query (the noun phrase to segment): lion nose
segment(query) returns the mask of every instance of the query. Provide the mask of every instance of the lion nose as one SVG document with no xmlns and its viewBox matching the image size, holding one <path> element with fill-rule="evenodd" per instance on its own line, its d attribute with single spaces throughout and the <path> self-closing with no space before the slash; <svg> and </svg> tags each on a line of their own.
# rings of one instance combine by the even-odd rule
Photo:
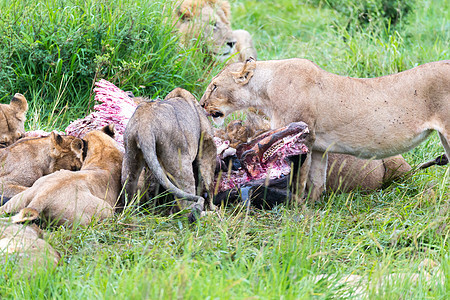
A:
<svg viewBox="0 0 450 300">
<path fill-rule="evenodd" d="M 228 43 L 227 41 L 227 46 L 230 46 L 228 47 L 233 48 L 236 43 L 236 41 L 229 41 Z"/>
</svg>

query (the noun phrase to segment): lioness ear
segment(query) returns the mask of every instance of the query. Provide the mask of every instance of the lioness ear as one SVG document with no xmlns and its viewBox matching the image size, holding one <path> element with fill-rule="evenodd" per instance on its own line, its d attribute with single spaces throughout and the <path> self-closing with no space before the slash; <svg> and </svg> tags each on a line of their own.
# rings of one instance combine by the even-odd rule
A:
<svg viewBox="0 0 450 300">
<path fill-rule="evenodd" d="M 243 69 L 239 72 L 231 72 L 232 75 L 236 83 L 243 85 L 248 83 L 252 76 L 253 76 L 255 68 L 256 68 L 256 61 L 253 57 L 249 57 L 244 64 Z"/>
<path fill-rule="evenodd" d="M 165 100 L 178 97 L 182 98 L 186 100 L 189 100 L 193 102 L 197 102 L 198 104 L 198 101 L 193 94 L 182 88 L 178 87 L 168 93 L 164 99 Z"/>
<path fill-rule="evenodd" d="M 63 143 L 63 138 L 58 134 L 54 132 L 51 132 L 51 137 L 52 141 L 55 146 L 61 146 Z"/>
<path fill-rule="evenodd" d="M 101 131 L 108 135 L 109 136 L 113 138 L 114 138 L 115 134 L 115 126 L 112 122 L 112 124 L 107 125 L 102 128 Z"/>
<path fill-rule="evenodd" d="M 184 89 L 177 87 L 167 94 L 164 99 L 165 100 L 172 98 L 179 97 L 183 97 L 184 91 Z"/>
<path fill-rule="evenodd" d="M 77 154 L 81 154 L 83 150 L 84 146 L 84 144 L 82 140 L 78 138 L 75 138 L 71 143 L 71 150 Z"/>
<path fill-rule="evenodd" d="M 194 9 L 196 8 L 195 2 L 194 4 L 190 3 L 187 3 L 183 2 L 180 6 L 177 11 L 178 16 L 183 20 L 192 18 L 193 16 L 191 9 L 189 6 L 190 5 L 194 6 L 191 8 Z"/>
<path fill-rule="evenodd" d="M 16 93 L 13 97 L 10 102 L 11 107 L 18 113 L 25 113 L 28 109 L 28 104 L 26 99 L 22 94 L 18 93 Z"/>
</svg>

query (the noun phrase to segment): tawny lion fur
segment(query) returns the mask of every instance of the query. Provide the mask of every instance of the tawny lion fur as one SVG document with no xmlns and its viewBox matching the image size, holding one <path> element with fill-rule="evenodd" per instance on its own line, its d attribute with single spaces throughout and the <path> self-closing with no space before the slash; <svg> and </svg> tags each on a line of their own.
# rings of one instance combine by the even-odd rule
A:
<svg viewBox="0 0 450 300">
<path fill-rule="evenodd" d="M 49 136 L 36 138 L 23 138 L 0 152 L 0 194 L 4 197 L 10 198 L 19 193 L 32 186 L 36 180 L 41 177 L 62 169 L 66 169 L 74 171 L 80 170 L 83 151 L 83 141 L 77 137 L 60 135 L 53 132 Z"/>
<path fill-rule="evenodd" d="M 53 249 L 54 248 L 42 238 L 42 231 L 35 225 L 28 226 L 20 224 L 16 224 L 5 221 L 0 221 L 0 256 L 2 261 L 14 260 L 14 264 L 19 266 L 19 270 L 28 272 L 32 274 L 38 269 L 53 267 L 57 265 L 60 259 L 59 253 Z M 38 212 L 30 210 L 34 215 Z"/>
<path fill-rule="evenodd" d="M 0 213 L 10 213 L 19 211 L 25 208 L 33 208 L 39 213 L 40 217 L 59 224 L 75 224 L 88 225 L 94 217 L 101 220 L 112 215 L 121 190 L 120 177 L 121 179 L 122 154 L 113 138 L 114 134 L 114 125 L 108 125 L 100 131 L 91 131 L 84 136 L 87 146 L 86 156 L 81 167 L 80 171 L 61 170 L 40 178 L 28 189 L 16 195 L 0 209 Z"/>
<path fill-rule="evenodd" d="M 213 180 L 216 157 L 216 149 L 212 136 L 212 127 L 199 104 L 193 95 L 184 89 L 178 88 L 168 94 L 164 100 L 141 102 L 127 125 L 124 136 L 125 155 L 123 163 L 122 182 L 125 186 L 129 200 L 136 193 L 139 176 L 144 166 L 153 177 L 154 181 L 175 195 L 176 199 L 185 199 L 177 201 L 181 210 L 192 206 L 192 212 L 189 217 L 192 222 L 204 209 L 204 198 L 196 195 L 196 186 L 202 186 L 205 191 L 211 193 L 213 186 Z M 196 171 L 200 173 L 202 185 L 196 185 Z"/>
<path fill-rule="evenodd" d="M 272 128 L 277 128 L 296 121 L 303 121 L 307 123 L 314 141 L 312 152 L 308 157 L 299 177 L 298 186 L 299 191 L 303 191 L 307 180 L 311 191 L 311 199 L 316 200 L 325 189 L 327 169 L 327 151 L 352 155 L 367 159 L 374 158 L 384 158 L 405 152 L 415 147 L 427 138 L 433 130 L 437 130 L 447 156 L 450 157 L 450 61 L 431 62 L 400 73 L 376 78 L 354 78 L 332 74 L 320 68 L 311 61 L 304 59 L 293 59 L 256 62 L 250 59 L 243 63 L 235 63 L 224 68 L 209 84 L 200 102 L 218 125 L 222 123 L 225 116 L 236 110 L 254 107 L 264 112 L 271 120 Z"/>
<path fill-rule="evenodd" d="M 24 128 L 25 116 L 28 109 L 28 105 L 26 99 L 22 94 L 16 93 L 11 100 L 9 104 L 0 104 L 0 148 L 6 147 L 10 145 L 22 137 L 25 133 Z"/>
<path fill-rule="evenodd" d="M 233 55 L 232 61 L 244 61 L 250 57 L 256 57 L 256 53 L 251 36 L 246 30 L 231 30 L 231 16 L 230 5 L 228 1 L 220 0 L 186 0 L 181 1 L 175 12 L 175 25 L 182 35 L 185 41 L 200 35 L 205 39 L 205 46 L 210 47 L 209 51 L 216 55 L 220 60 L 224 61 Z"/>
</svg>

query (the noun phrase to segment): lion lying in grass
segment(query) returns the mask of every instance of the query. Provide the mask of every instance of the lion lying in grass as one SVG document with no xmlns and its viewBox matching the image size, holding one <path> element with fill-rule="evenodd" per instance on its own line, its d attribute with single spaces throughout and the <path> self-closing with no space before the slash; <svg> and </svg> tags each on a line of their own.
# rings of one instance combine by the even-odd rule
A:
<svg viewBox="0 0 450 300">
<path fill-rule="evenodd" d="M 257 62 L 252 58 L 243 63 L 235 63 L 224 68 L 209 84 L 201 100 L 201 104 L 212 117 L 217 124 L 222 124 L 225 116 L 234 111 L 254 107 L 260 110 L 270 117 L 272 128 L 277 128 L 296 121 L 304 121 L 309 125 L 314 142 L 312 152 L 308 157 L 297 182 L 297 188 L 300 193 L 304 190 L 307 177 L 312 200 L 318 199 L 326 187 L 327 163 L 327 151 L 352 155 L 367 159 L 388 157 L 410 150 L 426 139 L 433 130 L 437 130 L 448 159 L 450 151 L 450 61 L 441 61 L 428 63 L 400 73 L 382 77 L 365 79 L 340 76 L 324 71 L 311 61 L 304 59 L 289 59 Z"/>
<path fill-rule="evenodd" d="M 11 213 L 19 211 L 25 208 L 33 208 L 43 217 L 58 224 L 75 224 L 88 225 L 94 217 L 101 220 L 112 215 L 121 189 L 120 181 L 122 161 L 122 154 L 113 138 L 114 134 L 114 125 L 105 126 L 101 131 L 91 131 L 84 136 L 87 146 L 85 158 L 80 171 L 61 170 L 40 178 L 28 189 L 16 195 L 0 209 L 0 213 Z"/>
<path fill-rule="evenodd" d="M 138 179 L 144 167 L 151 173 L 152 180 L 171 192 L 177 198 L 177 202 L 180 209 L 192 208 L 192 213 L 188 216 L 191 223 L 204 209 L 204 198 L 197 195 L 196 190 L 198 186 L 202 187 L 204 192 L 211 192 L 213 187 L 213 181 L 216 158 L 216 148 L 212 138 L 212 127 L 197 101 L 192 94 L 182 88 L 177 88 L 168 94 L 164 101 L 142 101 L 129 121 L 125 131 L 124 138 L 125 154 L 123 164 L 122 181 L 130 201 L 137 190 Z M 204 184 L 197 184 L 200 180 Z"/>
<path fill-rule="evenodd" d="M 19 266 L 19 270 L 26 270 L 32 274 L 37 268 L 43 268 L 56 266 L 60 260 L 60 256 L 58 252 L 54 250 L 52 246 L 42 239 L 42 231 L 35 225 L 28 226 L 20 224 L 15 224 L 4 221 L 0 221 L 0 256 L 3 263 L 7 261 L 14 261 L 14 264 Z M 27 213 L 28 215 L 23 217 L 23 221 L 38 214 L 36 211 L 30 209 Z"/>
<path fill-rule="evenodd" d="M 244 61 L 250 57 L 256 57 L 256 51 L 254 48 L 252 39 L 249 33 L 244 30 L 232 30 L 230 21 L 231 17 L 230 5 L 228 1 L 220 0 L 185 0 L 180 3 L 175 12 L 175 25 L 182 35 L 184 42 L 194 37 L 202 36 L 205 40 L 204 44 L 213 55 L 224 61 L 231 57 L 233 61 Z"/>
<path fill-rule="evenodd" d="M 425 259 L 420 262 L 417 268 L 411 267 L 404 272 L 389 273 L 388 269 L 381 272 L 374 272 L 369 275 L 363 275 L 349 274 L 345 275 L 339 274 L 323 274 L 307 276 L 303 279 L 310 282 L 306 283 L 312 285 L 320 282 L 326 286 L 332 292 L 328 298 L 351 299 L 358 299 L 389 298 L 391 289 L 398 285 L 406 285 L 413 289 L 420 285 L 425 285 L 431 290 L 440 286 L 445 287 L 446 277 L 442 266 L 438 263 L 430 259 Z"/>
<path fill-rule="evenodd" d="M 43 176 L 50 174 L 61 169 L 66 169 L 74 171 L 80 170 L 83 151 L 83 140 L 70 136 L 59 135 L 52 132 L 49 136 L 37 138 L 25 138 L 18 141 L 0 152 L 0 194 L 4 197 L 10 198 L 32 186 L 36 180 Z"/>
<path fill-rule="evenodd" d="M 0 148 L 4 148 L 10 145 L 22 137 L 25 131 L 24 130 L 25 115 L 28 109 L 27 101 L 22 94 L 16 93 L 12 99 L 11 98 L 10 104 L 0 104 Z"/>
</svg>

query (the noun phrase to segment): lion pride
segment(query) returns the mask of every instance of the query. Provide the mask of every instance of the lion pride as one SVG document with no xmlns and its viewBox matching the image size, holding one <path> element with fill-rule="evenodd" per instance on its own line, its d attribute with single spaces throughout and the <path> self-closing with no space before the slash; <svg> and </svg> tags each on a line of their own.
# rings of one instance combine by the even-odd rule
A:
<svg viewBox="0 0 450 300">
<path fill-rule="evenodd" d="M 85 226 L 89 224 L 95 216 L 100 220 L 112 216 L 121 190 L 121 172 L 123 155 L 113 138 L 114 134 L 114 125 L 109 125 L 99 130 L 95 130 L 86 134 L 83 138 L 86 142 L 82 149 L 86 154 L 80 171 L 60 170 L 40 178 L 29 188 L 13 197 L 4 206 L 0 207 L 0 214 L 18 212 L 18 214 L 12 217 L 13 221 L 23 215 L 25 210 L 34 208 L 37 212 L 31 220 L 39 216 L 59 224 L 79 224 Z"/>
<path fill-rule="evenodd" d="M 49 136 L 34 138 L 27 137 L 18 141 L 0 152 L 0 194 L 4 197 L 10 198 L 32 186 L 39 178 L 52 173 L 61 169 L 66 169 L 74 171 L 81 169 L 83 150 L 83 140 L 72 136 L 60 135 L 53 132 Z"/>
</svg>

